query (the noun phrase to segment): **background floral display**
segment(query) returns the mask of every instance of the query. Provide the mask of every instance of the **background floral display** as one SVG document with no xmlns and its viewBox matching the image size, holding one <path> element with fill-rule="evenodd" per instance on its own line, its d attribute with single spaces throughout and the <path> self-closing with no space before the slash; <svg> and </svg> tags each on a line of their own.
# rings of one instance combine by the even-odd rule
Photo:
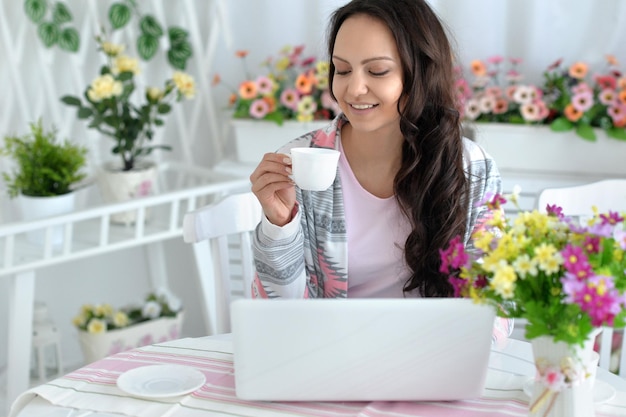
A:
<svg viewBox="0 0 626 417">
<path fill-rule="evenodd" d="M 626 76 L 622 73 L 617 59 L 609 54 L 606 58 L 606 67 L 594 73 L 585 62 L 577 61 L 566 67 L 560 59 L 549 66 L 543 74 L 543 83 L 539 85 L 525 83 L 525 77 L 519 68 L 523 60 L 516 58 L 506 59 L 500 56 L 494 56 L 485 60 L 475 60 L 470 63 L 468 76 L 459 66 L 456 88 L 462 117 L 467 121 L 536 124 L 549 124 L 553 131 L 566 131 L 574 129 L 578 136 L 587 140 L 596 140 L 595 127 L 605 131 L 609 137 L 626 141 Z"/>
<path fill-rule="evenodd" d="M 169 292 L 158 292 L 148 294 L 143 304 L 134 306 L 130 306 L 117 309 L 106 303 L 93 305 L 94 304 L 86 304 L 82 306 L 78 315 L 74 317 L 73 322 L 74 326 L 78 329 L 90 333 L 104 333 L 111 330 L 126 328 L 133 325 L 162 317 L 175 317 L 182 309 L 182 305 L 179 299 Z"/>
<path fill-rule="evenodd" d="M 232 92 L 229 102 L 229 106 L 233 111 L 233 119 L 253 119 L 274 121 L 279 124 L 286 120 L 296 120 L 301 122 L 332 119 L 339 111 L 337 104 L 331 99 L 328 82 L 329 62 L 303 55 L 305 46 L 285 46 L 276 57 L 270 57 L 262 63 L 263 73 L 254 76 L 249 71 L 246 60 L 248 51 L 237 51 L 235 55 L 241 59 L 245 74 L 245 79 L 234 88 L 226 83 L 218 73 L 214 78 L 214 84 L 225 84 Z"/>
</svg>

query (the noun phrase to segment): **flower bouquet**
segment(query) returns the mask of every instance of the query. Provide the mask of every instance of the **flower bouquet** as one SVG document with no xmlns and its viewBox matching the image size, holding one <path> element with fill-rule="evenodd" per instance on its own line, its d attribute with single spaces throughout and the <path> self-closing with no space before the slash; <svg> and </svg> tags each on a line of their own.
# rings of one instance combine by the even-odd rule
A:
<svg viewBox="0 0 626 417">
<path fill-rule="evenodd" d="M 161 291 L 148 294 L 142 305 L 134 305 L 116 309 L 109 304 L 100 304 L 96 305 L 86 304 L 81 307 L 80 312 L 73 320 L 73 324 L 79 331 L 79 338 L 86 361 L 90 363 L 110 355 L 149 344 L 179 338 L 183 320 L 183 310 L 179 299 L 168 292 Z"/>
<path fill-rule="evenodd" d="M 229 107 L 234 110 L 232 118 L 239 119 L 266 120 L 275 122 L 280 125 L 287 120 L 296 120 L 302 122 L 307 122 L 315 120 L 332 120 L 339 111 L 337 104 L 330 96 L 328 81 L 329 62 L 315 58 L 303 56 L 304 46 L 286 46 L 279 53 L 277 57 L 270 57 L 260 65 L 265 68 L 264 73 L 254 76 L 248 72 L 246 60 L 249 51 L 237 51 L 236 56 L 242 60 L 246 78 L 239 84 L 237 88 L 229 87 L 218 74 L 214 76 L 213 85 L 224 84 L 230 89 L 231 93 Z"/>
<path fill-rule="evenodd" d="M 478 302 L 493 304 L 501 317 L 527 319 L 526 336 L 533 343 L 539 388 L 534 391 L 530 406 L 531 415 L 568 415 L 564 414 L 549 414 L 554 410 L 571 410 L 562 401 L 574 398 L 588 398 L 583 411 L 593 413 L 593 401 L 590 388 L 584 394 L 576 389 L 590 386 L 586 382 L 592 373 L 589 362 L 593 342 L 600 326 L 623 327 L 626 323 L 626 233 L 623 216 L 616 212 L 598 213 L 586 220 L 566 216 L 560 207 L 548 205 L 544 214 L 538 211 L 522 212 L 515 218 L 505 219 L 502 207 L 506 200 L 502 195 L 489 196 L 483 203 L 490 209 L 490 216 L 473 235 L 475 251 L 466 251 L 459 237 L 441 252 L 441 271 L 448 275 L 456 296 L 470 297 Z M 566 352 L 557 360 L 535 346 L 562 346 Z"/>
</svg>

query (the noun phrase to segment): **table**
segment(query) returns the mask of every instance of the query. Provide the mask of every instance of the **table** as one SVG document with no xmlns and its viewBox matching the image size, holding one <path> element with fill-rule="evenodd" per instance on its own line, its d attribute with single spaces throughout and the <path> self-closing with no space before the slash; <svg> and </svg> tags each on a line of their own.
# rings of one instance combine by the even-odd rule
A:
<svg viewBox="0 0 626 417">
<path fill-rule="evenodd" d="M 504 340 L 493 346 L 484 393 L 480 398 L 469 401 L 443 402 L 281 402 L 258 402 L 238 400 L 235 396 L 232 362 L 232 341 L 228 335 L 187 338 L 136 349 L 109 357 L 25 392 L 14 403 L 9 417 L 40 417 L 53 415 L 57 417 L 118 417 L 122 414 L 141 417 L 169 416 L 174 415 L 184 417 L 227 415 L 231 417 L 300 416 L 340 417 L 363 416 L 477 417 L 482 416 L 498 417 L 527 416 L 528 398 L 521 387 L 534 373 L 530 343 L 512 339 Z M 186 396 L 150 401 L 128 397 L 116 387 L 116 379 L 122 372 L 140 366 L 158 363 L 176 363 L 192 366 L 202 371 L 207 377 L 207 383 L 199 390 Z M 598 369 L 597 378 L 612 385 L 616 390 L 616 397 L 597 407 L 596 417 L 626 416 L 626 381 L 602 369 Z"/>
</svg>

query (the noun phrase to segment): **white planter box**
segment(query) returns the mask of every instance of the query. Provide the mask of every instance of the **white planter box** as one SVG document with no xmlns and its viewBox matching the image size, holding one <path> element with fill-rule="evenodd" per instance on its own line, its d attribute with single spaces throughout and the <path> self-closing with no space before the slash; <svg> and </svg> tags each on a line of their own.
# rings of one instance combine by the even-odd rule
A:
<svg viewBox="0 0 626 417">
<path fill-rule="evenodd" d="M 572 186 L 612 178 L 626 177 L 626 142 L 610 138 L 601 130 L 596 131 L 598 141 L 590 142 L 579 137 L 573 132 L 552 132 L 548 126 L 533 126 L 493 123 L 475 123 L 468 126 L 474 130 L 474 138 L 494 159 L 501 173 L 504 193 L 510 193 L 517 184 L 522 190 L 519 203 L 521 210 L 530 210 L 535 208 L 538 195 L 545 188 Z M 514 206 L 506 207 L 508 212 L 513 213 L 517 211 Z"/>
<path fill-rule="evenodd" d="M 181 311 L 176 317 L 165 317 L 140 323 L 126 328 L 113 330 L 98 334 L 94 334 L 83 331 L 78 331 L 79 341 L 86 363 L 91 363 L 117 353 L 129 350 L 134 348 L 176 339 L 180 337 L 184 315 Z"/>
<path fill-rule="evenodd" d="M 595 176 L 626 176 L 626 142 L 610 138 L 601 130 L 596 131 L 598 141 L 594 142 L 587 141 L 577 136 L 574 131 L 564 132 L 552 132 L 548 126 L 533 126 L 492 123 L 476 123 L 473 127 L 475 131 L 475 140 L 485 148 L 494 158 L 499 168 L 532 172 L 564 174 L 591 174 Z"/>
<path fill-rule="evenodd" d="M 268 121 L 242 120 L 231 120 L 231 124 L 233 128 L 236 144 L 237 159 L 239 162 L 252 163 L 256 164 L 260 162 L 264 154 L 270 152 L 274 152 L 291 140 L 311 131 L 324 127 L 332 122 L 329 120 L 306 122 L 286 121 L 281 125 Z"/>
</svg>

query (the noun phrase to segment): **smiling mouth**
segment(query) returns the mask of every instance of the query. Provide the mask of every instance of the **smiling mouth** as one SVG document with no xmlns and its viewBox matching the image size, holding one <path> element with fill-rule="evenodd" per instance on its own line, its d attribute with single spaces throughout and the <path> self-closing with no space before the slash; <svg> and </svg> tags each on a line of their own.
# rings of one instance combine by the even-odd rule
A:
<svg viewBox="0 0 626 417">
<path fill-rule="evenodd" d="M 365 110 L 370 109 L 375 107 L 377 105 L 367 104 L 351 104 L 351 107 L 357 110 Z"/>
</svg>

